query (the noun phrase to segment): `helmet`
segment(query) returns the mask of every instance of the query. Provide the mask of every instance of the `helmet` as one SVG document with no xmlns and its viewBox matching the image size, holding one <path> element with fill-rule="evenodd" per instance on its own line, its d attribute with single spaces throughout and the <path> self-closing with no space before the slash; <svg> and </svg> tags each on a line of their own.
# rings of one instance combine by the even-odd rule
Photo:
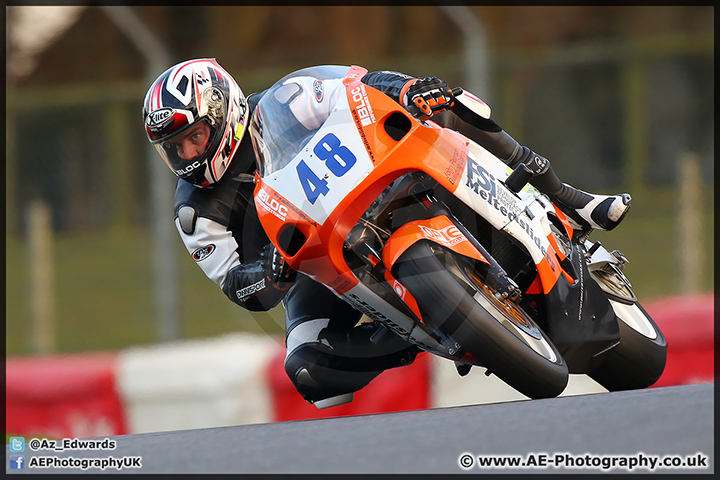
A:
<svg viewBox="0 0 720 480">
<path fill-rule="evenodd" d="M 143 109 L 143 116 L 147 137 L 168 167 L 178 176 L 200 187 L 206 187 L 216 182 L 222 177 L 239 145 L 244 133 L 249 111 L 245 97 L 234 79 L 212 58 L 185 61 L 170 68 L 157 78 L 145 95 Z M 178 142 L 188 136 L 195 136 L 192 128 L 203 123 L 207 124 L 209 134 L 205 145 L 201 145 L 196 154 L 189 159 L 178 146 Z M 190 129 L 187 135 L 182 134 Z"/>
</svg>

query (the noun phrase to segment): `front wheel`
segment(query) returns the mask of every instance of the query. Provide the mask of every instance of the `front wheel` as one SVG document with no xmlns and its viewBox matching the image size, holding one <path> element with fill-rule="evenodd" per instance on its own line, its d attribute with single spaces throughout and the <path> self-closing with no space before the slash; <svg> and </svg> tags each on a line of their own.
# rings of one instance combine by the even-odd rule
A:
<svg viewBox="0 0 720 480">
<path fill-rule="evenodd" d="M 565 389 L 568 379 L 568 369 L 560 353 L 529 316 L 515 303 L 497 298 L 492 290 L 474 273 L 473 262 L 425 242 L 418 242 L 410 247 L 400 258 L 393 268 L 393 274 L 408 290 L 416 300 L 424 321 L 428 327 L 451 339 L 461 349 L 465 351 L 506 383 L 530 398 L 546 398 L 558 396 Z"/>
<path fill-rule="evenodd" d="M 628 390 L 645 388 L 655 383 L 661 375 L 665 367 L 667 352 L 667 343 L 662 333 L 650 316 L 639 303 L 623 276 L 616 272 L 597 271 L 592 273 L 594 278 L 606 294 L 617 317 L 620 331 L 620 343 L 596 358 L 588 375 L 610 391 Z"/>
</svg>

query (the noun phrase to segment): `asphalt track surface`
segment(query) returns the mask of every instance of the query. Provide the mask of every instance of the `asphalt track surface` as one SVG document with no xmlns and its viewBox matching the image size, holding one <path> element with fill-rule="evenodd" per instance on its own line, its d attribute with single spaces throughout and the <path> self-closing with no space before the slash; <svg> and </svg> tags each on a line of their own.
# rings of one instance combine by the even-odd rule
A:
<svg viewBox="0 0 720 480">
<path fill-rule="evenodd" d="M 486 474 L 490 473 L 533 474 L 575 473 L 580 474 L 615 473 L 714 473 L 714 383 L 630 391 L 405 412 L 131 435 L 107 437 L 117 442 L 116 449 L 108 451 L 25 452 L 26 469 L 10 471 L 6 461 L 6 473 L 118 473 L 118 469 L 27 468 L 32 456 L 52 456 L 79 459 L 132 456 L 141 456 L 141 468 L 122 469 L 119 473 L 159 474 L 163 473 L 306 474 Z M 642 462 L 672 456 L 698 463 L 697 467 L 663 468 L 651 469 L 640 464 L 629 470 L 630 461 Z M 477 460 L 480 455 L 522 459 L 532 465 L 522 467 L 480 467 Z M 625 468 L 603 469 L 602 462 L 611 457 L 625 458 Z M 460 464 L 463 454 L 469 454 L 473 465 L 465 469 Z"/>
</svg>

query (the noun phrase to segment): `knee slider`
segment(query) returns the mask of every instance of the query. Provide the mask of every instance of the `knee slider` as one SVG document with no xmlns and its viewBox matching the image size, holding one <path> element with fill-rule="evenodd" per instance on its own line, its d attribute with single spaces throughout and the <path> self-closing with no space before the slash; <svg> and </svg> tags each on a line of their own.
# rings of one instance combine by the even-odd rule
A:
<svg viewBox="0 0 720 480">
<path fill-rule="evenodd" d="M 312 402 L 356 391 L 367 385 L 381 371 L 354 371 L 347 368 L 343 361 L 343 357 L 334 356 L 326 345 L 318 344 L 304 344 L 296 348 L 287 355 L 284 366 L 287 374 L 298 392 L 308 401 Z"/>
</svg>

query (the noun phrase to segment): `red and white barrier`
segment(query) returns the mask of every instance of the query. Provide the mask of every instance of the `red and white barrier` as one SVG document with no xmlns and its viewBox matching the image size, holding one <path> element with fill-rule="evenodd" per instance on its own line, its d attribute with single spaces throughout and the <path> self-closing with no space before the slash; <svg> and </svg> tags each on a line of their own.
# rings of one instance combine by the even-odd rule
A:
<svg viewBox="0 0 720 480">
<path fill-rule="evenodd" d="M 661 377 L 652 387 L 657 387 L 674 385 L 711 382 L 714 378 L 714 296 L 710 294 L 668 298 L 654 302 L 645 308 L 661 329 L 668 343 L 666 367 Z"/>
<path fill-rule="evenodd" d="M 89 354 L 32 358 L 12 358 L 6 360 L 6 433 L 28 436 L 47 436 L 53 438 L 79 438 L 100 435 L 108 435 L 129 433 L 122 394 L 116 382 L 118 367 L 118 356 L 114 353 L 91 353 Z"/>
<path fill-rule="evenodd" d="M 274 338 L 238 334 L 210 340 L 184 341 L 149 347 L 133 348 L 120 353 L 117 372 L 118 384 L 126 408 L 127 422 L 130 432 L 137 433 L 266 422 L 271 420 L 270 406 L 272 394 L 266 380 L 265 367 L 284 347 Z"/>
<path fill-rule="evenodd" d="M 296 391 L 284 371 L 285 348 L 282 339 L 244 334 L 231 334 L 216 339 L 184 341 L 112 352 L 6 359 L 6 434 L 60 438 L 100 436 L 202 428 L 337 416 L 366 414 L 517 400 L 526 398 L 493 376 L 485 377 L 483 368 L 473 368 L 465 378 L 458 375 L 452 362 L 427 354 L 420 354 L 412 365 L 386 371 L 357 393 L 352 403 L 322 410 L 306 403 Z M 646 308 L 660 326 L 668 341 L 668 362 L 664 374 L 654 386 L 662 386 L 713 381 L 713 294 L 669 299 L 649 304 Z M 586 394 L 606 391 L 585 375 L 573 375 L 563 395 Z"/>
</svg>

